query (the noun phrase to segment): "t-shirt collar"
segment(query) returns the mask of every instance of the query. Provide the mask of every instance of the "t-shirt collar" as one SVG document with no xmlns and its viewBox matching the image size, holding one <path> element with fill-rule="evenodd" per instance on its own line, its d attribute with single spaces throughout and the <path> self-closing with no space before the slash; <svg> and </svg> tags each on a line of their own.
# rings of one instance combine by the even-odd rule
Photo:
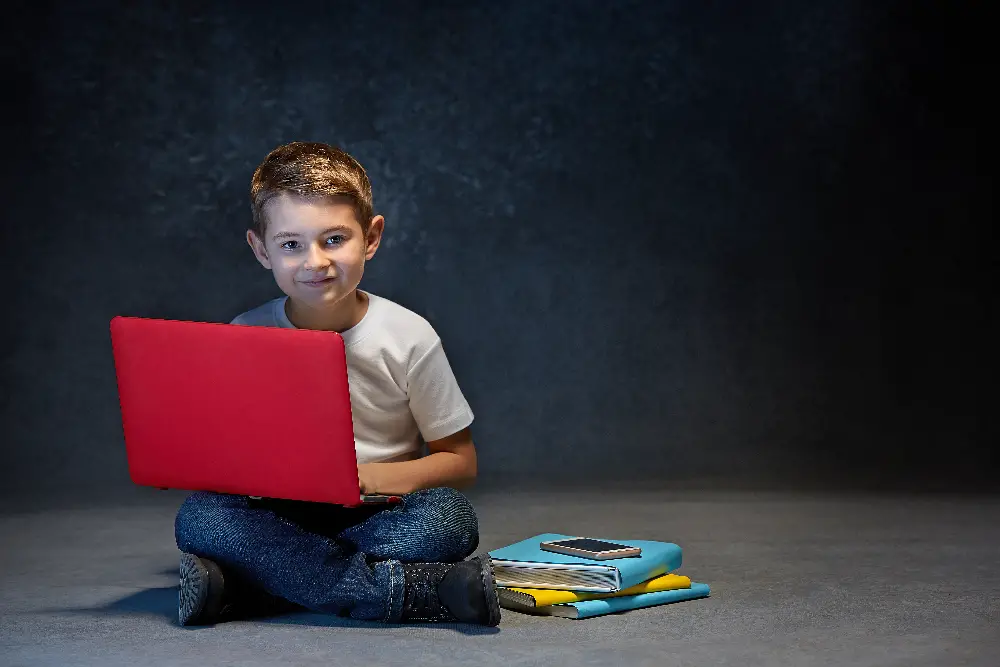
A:
<svg viewBox="0 0 1000 667">
<path fill-rule="evenodd" d="M 368 307 L 366 313 L 358 323 L 340 334 L 344 340 L 345 346 L 349 346 L 359 341 L 369 333 L 376 314 L 378 297 L 366 291 L 358 289 L 368 297 Z M 274 317 L 279 326 L 285 328 L 297 328 L 289 319 L 286 312 L 288 297 L 286 296 L 275 301 L 275 308 Z"/>
</svg>

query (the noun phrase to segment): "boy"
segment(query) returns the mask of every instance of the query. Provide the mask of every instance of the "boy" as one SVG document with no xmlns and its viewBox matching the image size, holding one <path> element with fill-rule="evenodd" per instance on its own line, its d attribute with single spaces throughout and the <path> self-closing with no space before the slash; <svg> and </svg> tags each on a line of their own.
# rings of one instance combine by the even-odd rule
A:
<svg viewBox="0 0 1000 667">
<path fill-rule="evenodd" d="M 375 255 L 384 227 L 384 217 L 373 214 L 370 182 L 363 167 L 351 156 L 327 144 L 294 142 L 274 149 L 254 172 L 251 185 L 253 221 L 245 236 L 258 261 L 271 272 L 285 296 L 235 317 L 231 324 L 333 330 L 343 335 L 346 351 L 361 492 L 403 495 L 403 502 L 390 509 L 345 507 L 202 492 L 191 494 L 179 509 L 175 527 L 177 546 L 181 550 L 179 623 L 193 625 L 296 608 L 382 621 L 456 621 L 497 626 L 500 614 L 489 556 L 464 561 L 478 547 L 478 524 L 474 510 L 464 496 L 453 488 L 471 484 L 477 473 L 476 451 L 468 428 L 474 416 L 457 383 L 435 331 L 424 318 L 389 300 L 358 289 L 365 263 Z M 260 418 L 295 419 L 295 415 L 268 415 L 263 395 Z M 419 435 L 427 442 L 429 455 L 419 458 Z M 323 382 L 323 368 L 316 368 L 316 382 Z"/>
</svg>

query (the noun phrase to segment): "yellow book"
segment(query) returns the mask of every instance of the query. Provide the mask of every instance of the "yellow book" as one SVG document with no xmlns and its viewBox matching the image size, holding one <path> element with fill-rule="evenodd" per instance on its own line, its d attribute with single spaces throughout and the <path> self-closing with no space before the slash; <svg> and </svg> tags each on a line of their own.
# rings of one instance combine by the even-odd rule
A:
<svg viewBox="0 0 1000 667">
<path fill-rule="evenodd" d="M 662 591 L 691 588 L 691 580 L 687 577 L 674 574 L 665 574 L 629 588 L 614 593 L 591 593 L 545 589 L 519 588 L 497 588 L 500 605 L 505 608 L 517 611 L 530 610 L 541 607 L 560 604 Z"/>
</svg>

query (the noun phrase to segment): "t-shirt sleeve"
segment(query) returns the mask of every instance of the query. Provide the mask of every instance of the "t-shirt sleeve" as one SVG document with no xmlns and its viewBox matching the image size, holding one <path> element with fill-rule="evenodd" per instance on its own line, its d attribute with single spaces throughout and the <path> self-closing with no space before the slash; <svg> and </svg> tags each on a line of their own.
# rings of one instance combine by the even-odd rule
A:
<svg viewBox="0 0 1000 667">
<path fill-rule="evenodd" d="M 410 410 L 424 440 L 428 442 L 449 436 L 470 425 L 475 417 L 461 390 L 443 348 L 439 337 L 426 353 L 414 363 L 407 374 L 408 382 L 408 394 Z"/>
</svg>

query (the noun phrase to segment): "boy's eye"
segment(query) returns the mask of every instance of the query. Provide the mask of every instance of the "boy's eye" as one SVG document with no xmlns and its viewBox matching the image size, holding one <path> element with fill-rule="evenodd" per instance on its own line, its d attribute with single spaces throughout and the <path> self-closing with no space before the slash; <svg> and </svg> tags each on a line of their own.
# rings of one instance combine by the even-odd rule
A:
<svg viewBox="0 0 1000 667">
<path fill-rule="evenodd" d="M 342 242 L 346 238 L 342 235 L 335 235 L 327 238 L 327 245 L 336 245 Z M 282 243 L 279 247 L 283 249 L 289 250 L 293 250 L 297 245 L 298 241 L 289 241 Z M 332 241 L 335 243 L 330 243 Z"/>
</svg>

